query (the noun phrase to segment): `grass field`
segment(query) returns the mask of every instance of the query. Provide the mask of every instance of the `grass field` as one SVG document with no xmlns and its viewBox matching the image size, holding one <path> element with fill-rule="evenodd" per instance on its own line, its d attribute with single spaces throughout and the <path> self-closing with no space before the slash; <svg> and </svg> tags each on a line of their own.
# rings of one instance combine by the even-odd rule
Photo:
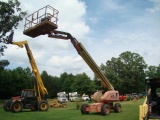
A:
<svg viewBox="0 0 160 120">
<path fill-rule="evenodd" d="M 139 118 L 139 105 L 143 103 L 144 99 L 140 99 L 136 101 L 128 101 L 120 102 L 122 106 L 122 112 L 120 113 L 114 113 L 112 110 L 108 116 L 101 116 L 101 114 L 97 113 L 91 113 L 87 115 L 82 115 L 79 109 L 76 109 L 76 104 L 73 102 L 68 102 L 67 107 L 68 108 L 52 108 L 51 106 L 47 112 L 39 112 L 41 111 L 31 112 L 31 111 L 26 109 L 19 113 L 17 113 L 7 112 L 3 110 L 3 104 L 1 100 L 0 103 L 0 120 L 138 120 Z"/>
</svg>

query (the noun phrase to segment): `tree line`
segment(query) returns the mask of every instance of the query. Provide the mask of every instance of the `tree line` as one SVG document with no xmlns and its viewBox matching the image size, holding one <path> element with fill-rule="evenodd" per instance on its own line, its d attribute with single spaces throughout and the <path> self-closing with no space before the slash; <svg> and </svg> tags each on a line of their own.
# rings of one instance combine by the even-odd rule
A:
<svg viewBox="0 0 160 120">
<path fill-rule="evenodd" d="M 47 88 L 49 95 L 48 93 L 48 98 L 53 98 L 57 97 L 57 93 L 60 92 L 64 91 L 67 93 L 75 91 L 79 91 L 77 92 L 82 95 L 84 93 L 86 93 L 90 95 L 96 90 L 96 87 L 94 85 L 94 81 L 91 80 L 85 73 L 74 75 L 71 73 L 69 74 L 65 72 L 58 77 L 49 75 L 48 74 L 45 70 L 41 73 L 41 77 L 46 88 Z M 1 77 L 0 84 L 0 99 L 7 99 L 13 96 L 17 96 L 20 95 L 22 90 L 25 89 L 33 89 L 35 78 L 33 74 L 32 75 L 32 70 L 28 67 L 26 68 L 18 67 L 12 70 L 8 69 L 1 69 L 0 72 L 0 79 Z"/>
<path fill-rule="evenodd" d="M 114 58 L 114 57 L 106 62 L 106 65 L 102 64 L 101 63 L 100 68 L 105 75 L 116 90 L 118 90 L 121 94 L 134 93 L 132 92 L 140 93 L 145 91 L 145 86 L 144 81 L 146 77 L 152 78 L 156 78 L 160 77 L 160 65 L 156 67 L 157 66 L 147 66 L 147 65 L 143 59 L 139 54 L 127 51 L 121 54 L 120 54 L 118 58 Z M 41 74 L 42 79 L 46 88 L 47 88 L 49 94 L 48 96 L 49 98 L 53 98 L 57 97 L 57 92 L 61 92 L 65 91 L 67 93 L 71 92 L 75 92 L 75 91 L 82 95 L 83 94 L 93 95 L 97 90 L 107 90 L 96 77 L 96 76 L 92 79 L 86 74 L 88 73 L 82 73 L 74 75 L 70 73 L 65 72 L 60 75 L 60 77 L 54 76 L 48 74 L 47 71 L 43 71 Z M 35 79 L 34 75 L 32 74 L 32 70 L 28 67 L 26 68 L 18 67 L 12 70 L 4 68 L 9 65 L 9 61 L 5 60 L 1 60 L 0 65 L 0 79 L 1 77 L 0 84 L 0 99 L 5 99 L 9 98 L 13 96 L 20 95 L 21 91 L 22 90 L 27 88 L 28 89 L 33 89 L 33 82 Z"/>
</svg>

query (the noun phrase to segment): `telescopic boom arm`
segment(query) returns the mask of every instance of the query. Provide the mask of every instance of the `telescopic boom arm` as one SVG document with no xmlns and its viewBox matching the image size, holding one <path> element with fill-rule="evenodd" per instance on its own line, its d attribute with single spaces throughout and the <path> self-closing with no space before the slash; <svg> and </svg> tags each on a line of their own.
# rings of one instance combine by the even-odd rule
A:
<svg viewBox="0 0 160 120">
<path fill-rule="evenodd" d="M 25 46 L 29 60 L 32 68 L 32 73 L 35 75 L 36 79 L 36 85 L 34 87 L 35 90 L 37 90 L 38 96 L 38 101 L 41 101 L 41 99 L 46 98 L 48 94 L 48 92 L 44 85 L 40 75 L 39 72 L 38 68 L 35 61 L 31 51 L 30 49 L 27 41 L 21 41 L 19 42 L 14 42 L 10 43 L 18 46 L 21 48 L 23 48 L 23 46 Z"/>
<path fill-rule="evenodd" d="M 104 74 L 100 69 L 98 66 L 87 51 L 82 44 L 78 42 L 76 38 L 73 37 L 70 33 L 59 31 L 54 30 L 54 31 L 51 32 L 48 37 L 55 38 L 63 39 L 66 40 L 70 39 L 71 41 L 71 42 L 77 51 L 78 53 L 84 60 L 96 75 L 98 79 L 99 80 L 100 80 L 104 87 L 105 87 L 109 90 L 114 90 L 113 86 L 111 85 L 109 81 Z"/>
</svg>

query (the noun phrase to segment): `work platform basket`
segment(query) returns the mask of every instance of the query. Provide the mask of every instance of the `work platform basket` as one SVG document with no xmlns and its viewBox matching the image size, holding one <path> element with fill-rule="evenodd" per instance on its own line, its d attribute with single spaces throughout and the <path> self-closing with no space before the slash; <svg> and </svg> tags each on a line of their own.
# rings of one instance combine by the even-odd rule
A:
<svg viewBox="0 0 160 120">
<path fill-rule="evenodd" d="M 25 18 L 25 22 L 23 34 L 27 35 L 28 36 L 33 37 L 33 38 L 38 36 L 41 35 L 48 34 L 55 29 L 59 28 L 58 27 L 57 23 L 58 19 L 58 13 L 60 12 L 49 5 L 46 6 L 42 8 Z"/>
</svg>

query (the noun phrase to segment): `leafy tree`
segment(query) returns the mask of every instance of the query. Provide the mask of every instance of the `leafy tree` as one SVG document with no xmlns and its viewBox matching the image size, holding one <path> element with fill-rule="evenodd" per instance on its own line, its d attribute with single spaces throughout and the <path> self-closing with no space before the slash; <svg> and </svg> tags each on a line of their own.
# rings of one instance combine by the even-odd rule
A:
<svg viewBox="0 0 160 120">
<path fill-rule="evenodd" d="M 57 97 L 57 94 L 60 90 L 60 86 L 61 86 L 60 82 L 60 78 L 59 78 L 55 76 L 53 77 L 52 75 L 52 87 L 49 91 L 50 97 L 53 98 Z"/>
<path fill-rule="evenodd" d="M 60 75 L 60 80 L 61 88 L 59 92 L 62 90 L 63 90 L 62 87 L 63 84 L 68 76 L 68 75 L 65 71 L 64 73 Z"/>
<path fill-rule="evenodd" d="M 2 69 L 3 71 L 5 67 L 9 65 L 9 61 L 7 60 L 1 60 L 0 63 L 0 72 Z"/>
<path fill-rule="evenodd" d="M 85 93 L 85 94 L 89 94 L 89 95 L 93 94 L 96 90 L 95 91 L 95 86 L 93 82 L 94 81 L 90 81 L 92 80 L 84 73 L 82 74 L 78 74 L 75 76 L 75 80 L 73 84 L 72 85 L 72 91 L 77 91 L 80 95 L 81 93 L 81 95 Z"/>
<path fill-rule="evenodd" d="M 17 0 L 8 0 L 8 2 L 6 2 L 0 1 L 0 29 L 1 27 L 0 32 L 0 43 L 2 42 L 4 43 L 8 43 L 12 38 L 13 32 L 14 30 L 12 29 L 17 29 L 17 27 L 19 23 L 19 21 L 21 21 L 26 14 L 26 12 L 23 12 L 20 7 L 20 2 Z M 0 48 L 0 56 L 4 55 L 3 53 L 5 48 L 8 48 L 4 45 L 3 44 Z"/>
<path fill-rule="evenodd" d="M 32 83 L 33 77 L 31 71 L 29 68 L 24 68 L 24 69 L 20 67 L 17 68 L 12 70 L 6 70 L 0 71 L 0 79 L 1 77 L 0 84 L 0 99 L 5 99 L 9 98 L 13 96 L 19 95 L 21 94 L 21 90 L 26 89 L 33 88 L 33 83 L 32 85 L 33 81 Z"/>
<path fill-rule="evenodd" d="M 0 43 L 8 43 L 9 41 L 13 39 L 14 28 L 15 29 L 16 29 L 18 25 L 19 21 L 21 21 L 23 18 L 27 13 L 22 11 L 20 7 L 20 2 L 17 0 L 8 0 L 8 2 L 6 2 L 0 1 Z M 3 61 L 0 61 L 0 70 L 4 70 L 4 67 L 8 65 L 9 65 L 9 61 L 5 60 L 1 60 Z M 4 55 L 4 49 L 6 49 L 7 48 L 5 44 L 2 44 L 0 47 L 0 57 Z"/>
<path fill-rule="evenodd" d="M 154 66 L 149 66 L 147 70 L 146 71 L 146 76 L 150 78 L 159 78 L 160 76 L 160 64 L 158 67 Z"/>
<path fill-rule="evenodd" d="M 48 83 L 47 82 L 47 81 L 49 77 L 48 73 L 46 71 L 42 71 L 41 76 L 43 82 L 45 86 L 46 87 Z"/>
<path fill-rule="evenodd" d="M 65 79 L 65 80 L 62 85 L 61 90 L 62 91 L 64 91 L 68 93 L 72 91 L 71 88 L 71 87 L 74 82 L 74 76 L 72 74 L 68 74 L 68 75 Z"/>
<path fill-rule="evenodd" d="M 94 75 L 94 83 L 97 91 L 98 90 L 106 90 L 106 88 L 102 85 L 101 81 L 97 79 L 96 75 Z M 100 68 L 102 72 L 105 72 L 106 67 L 103 63 L 102 65 L 101 63 Z"/>
<path fill-rule="evenodd" d="M 0 84 L 0 89 L 1 87 L 0 92 L 0 99 L 6 99 L 10 98 L 14 93 L 15 95 L 15 86 L 13 86 L 14 81 L 12 77 L 12 72 L 9 70 L 2 70 L 4 71 L 0 71 L 0 79 L 1 77 Z"/>
<path fill-rule="evenodd" d="M 106 68 L 105 73 L 108 78 L 109 78 L 111 83 L 115 89 L 119 90 L 121 94 L 127 93 L 138 92 L 136 93 L 144 91 L 144 87 L 145 72 L 144 70 L 146 69 L 147 65 L 143 59 L 140 55 L 136 53 L 132 53 L 128 51 L 121 54 L 120 54 L 118 58 L 114 58 L 114 57 L 110 60 L 106 62 Z"/>
<path fill-rule="evenodd" d="M 19 93 L 20 95 L 21 91 L 21 90 L 26 89 L 33 89 L 33 81 L 34 77 L 32 75 L 30 68 L 26 68 L 18 67 L 17 68 L 12 70 L 12 77 L 14 81 L 14 83 L 12 83 L 15 87 L 16 91 L 15 94 Z"/>
<path fill-rule="evenodd" d="M 157 68 L 157 77 L 159 77 L 160 79 L 160 63 L 159 66 Z"/>
<path fill-rule="evenodd" d="M 44 85 L 46 88 L 49 94 L 48 95 L 49 98 L 57 97 L 57 92 L 60 91 L 61 86 L 60 83 L 59 85 L 60 81 L 58 77 L 54 77 L 50 75 L 47 75 L 49 74 L 45 71 L 44 70 L 41 74 L 41 75 Z"/>
</svg>

